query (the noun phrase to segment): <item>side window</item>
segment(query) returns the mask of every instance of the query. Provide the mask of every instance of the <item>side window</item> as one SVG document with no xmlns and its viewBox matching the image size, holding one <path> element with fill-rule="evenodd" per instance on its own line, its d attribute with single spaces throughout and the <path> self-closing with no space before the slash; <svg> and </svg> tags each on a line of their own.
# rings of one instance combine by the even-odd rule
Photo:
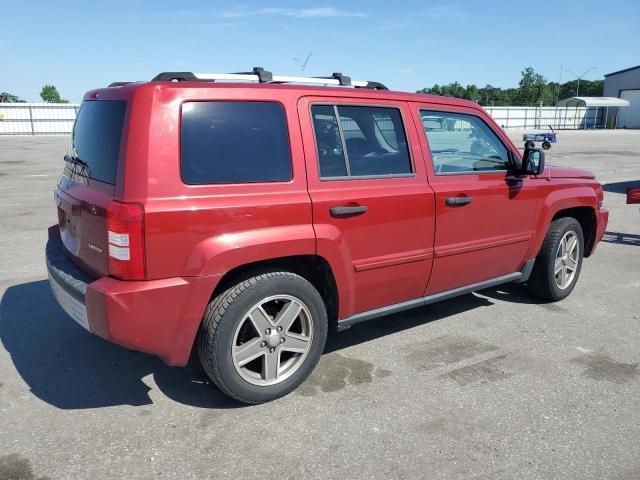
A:
<svg viewBox="0 0 640 480">
<path fill-rule="evenodd" d="M 315 133 L 321 178 L 342 177 L 385 176 L 412 174 L 412 167 L 405 133 L 399 109 L 386 107 L 314 105 L 311 110 Z"/>
<path fill-rule="evenodd" d="M 312 106 L 312 115 L 319 165 L 320 177 L 342 177 L 348 175 L 342 140 L 334 107 L 325 105 Z"/>
<path fill-rule="evenodd" d="M 210 102 L 186 102 L 182 108 L 181 135 L 181 174 L 184 181 L 189 184 L 215 184 L 289 181 L 292 177 L 291 157 L 288 133 L 284 109 L 280 104 L 273 102 L 242 102 L 210 101 Z"/>
<path fill-rule="evenodd" d="M 455 113 L 421 110 L 420 114 L 424 130 L 427 137 L 434 169 L 437 175 L 456 173 L 488 172 L 498 170 L 507 170 L 510 166 L 510 157 L 507 149 L 490 127 L 479 117 L 472 115 Z"/>
</svg>

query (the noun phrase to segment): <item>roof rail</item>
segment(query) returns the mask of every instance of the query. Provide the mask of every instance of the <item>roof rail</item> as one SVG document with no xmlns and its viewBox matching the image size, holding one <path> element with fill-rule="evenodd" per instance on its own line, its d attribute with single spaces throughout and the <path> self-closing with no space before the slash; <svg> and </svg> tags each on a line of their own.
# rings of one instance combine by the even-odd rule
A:
<svg viewBox="0 0 640 480">
<path fill-rule="evenodd" d="M 337 72 L 328 77 L 307 77 L 285 76 L 272 75 L 272 72 L 265 70 L 261 67 L 253 67 L 250 72 L 227 73 L 203 73 L 181 72 L 162 72 L 155 76 L 151 81 L 201 81 L 214 82 L 219 81 L 242 82 L 275 83 L 281 84 L 286 83 L 292 83 L 313 85 L 336 86 L 341 86 L 382 90 L 389 90 L 386 86 L 378 82 L 353 80 L 349 77 Z"/>
<path fill-rule="evenodd" d="M 135 82 L 129 81 L 116 81 L 118 82 L 113 82 L 108 85 L 108 87 L 118 87 L 126 85 Z"/>
</svg>

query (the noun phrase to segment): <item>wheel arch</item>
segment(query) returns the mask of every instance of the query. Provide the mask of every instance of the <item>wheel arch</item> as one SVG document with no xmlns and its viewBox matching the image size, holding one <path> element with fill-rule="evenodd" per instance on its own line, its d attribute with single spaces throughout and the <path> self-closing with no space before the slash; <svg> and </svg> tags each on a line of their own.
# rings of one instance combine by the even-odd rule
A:
<svg viewBox="0 0 640 480">
<path fill-rule="evenodd" d="M 339 303 L 339 295 L 337 283 L 331 266 L 327 260 L 318 255 L 310 254 L 306 255 L 295 255 L 259 260 L 236 266 L 224 274 L 218 283 L 211 296 L 212 299 L 232 286 L 259 271 L 270 270 L 278 270 L 291 272 L 301 276 L 311 283 L 318 291 L 323 299 L 327 309 L 327 315 L 330 323 L 329 327 L 337 327 Z"/>
<path fill-rule="evenodd" d="M 595 190 L 587 185 L 570 188 L 559 188 L 551 193 L 545 198 L 538 218 L 535 224 L 536 235 L 530 245 L 527 258 L 535 258 L 539 253 L 552 221 L 558 218 L 569 217 L 575 218 L 580 222 L 585 239 L 585 257 L 589 257 L 593 250 L 595 242 L 597 225 L 595 207 L 598 201 Z"/>
<path fill-rule="evenodd" d="M 564 209 L 556 212 L 551 221 L 561 218 L 575 218 L 580 224 L 583 232 L 584 240 L 584 257 L 589 257 L 593 250 L 596 234 L 596 222 L 595 209 L 587 206 L 581 206 Z"/>
</svg>

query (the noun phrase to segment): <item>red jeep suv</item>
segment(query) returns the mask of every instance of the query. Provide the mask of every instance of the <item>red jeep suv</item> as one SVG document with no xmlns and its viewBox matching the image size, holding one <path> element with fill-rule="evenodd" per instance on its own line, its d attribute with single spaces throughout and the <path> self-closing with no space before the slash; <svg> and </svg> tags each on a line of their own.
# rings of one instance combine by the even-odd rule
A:
<svg viewBox="0 0 640 480">
<path fill-rule="evenodd" d="M 244 74 L 162 73 L 149 82 L 118 83 L 86 93 L 76 120 L 63 172 L 54 191 L 59 224 L 50 228 L 46 256 L 51 288 L 60 305 L 78 324 L 111 342 L 160 356 L 168 365 L 185 366 L 195 344 L 205 371 L 223 392 L 247 404 L 268 401 L 292 392 L 311 373 L 321 356 L 329 328 L 344 329 L 363 321 L 508 282 L 526 282 L 533 293 L 554 302 L 568 296 L 577 282 L 583 258 L 592 254 L 606 227 L 609 212 L 602 208 L 603 190 L 590 172 L 546 165 L 541 150 L 526 149 L 523 156 L 482 108 L 470 101 L 389 91 L 380 83 L 355 81 L 341 74 L 320 78 L 279 77 L 259 68 Z"/>
</svg>

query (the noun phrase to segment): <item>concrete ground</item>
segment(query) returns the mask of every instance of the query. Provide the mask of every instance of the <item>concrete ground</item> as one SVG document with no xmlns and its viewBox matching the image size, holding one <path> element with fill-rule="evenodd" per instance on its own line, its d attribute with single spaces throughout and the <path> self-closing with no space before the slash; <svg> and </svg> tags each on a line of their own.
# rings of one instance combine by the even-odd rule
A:
<svg viewBox="0 0 640 480">
<path fill-rule="evenodd" d="M 585 261 L 579 283 L 571 296 L 558 304 L 541 304 L 519 286 L 505 286 L 363 324 L 330 338 L 324 356 L 312 377 L 296 392 L 270 404 L 248 407 L 232 402 L 211 386 L 195 360 L 185 369 L 167 367 L 156 358 L 111 345 L 81 329 L 56 306 L 47 283 L 43 253 L 47 227 L 56 222 L 52 189 L 61 167 L 66 138 L 0 138 L 0 462 L 0 479 L 230 478 L 343 479 L 525 478 L 620 479 L 640 478 L 640 215 L 638 207 L 624 205 L 624 189 L 631 182 L 640 185 L 640 131 L 592 132 L 560 132 L 560 143 L 549 152 L 548 162 L 592 169 L 606 188 L 605 204 L 612 210 L 607 236 L 593 257 Z"/>
</svg>

